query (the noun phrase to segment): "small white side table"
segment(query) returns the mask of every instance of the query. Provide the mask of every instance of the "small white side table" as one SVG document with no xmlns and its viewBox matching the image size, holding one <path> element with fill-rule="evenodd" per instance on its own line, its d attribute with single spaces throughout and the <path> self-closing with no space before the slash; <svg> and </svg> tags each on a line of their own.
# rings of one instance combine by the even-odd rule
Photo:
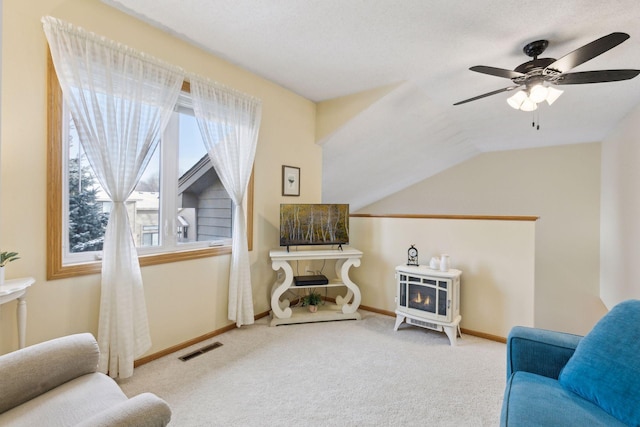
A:
<svg viewBox="0 0 640 427">
<path fill-rule="evenodd" d="M 2 305 L 13 300 L 18 300 L 17 309 L 17 317 L 19 344 L 19 348 L 24 348 L 26 339 L 26 325 L 27 315 L 26 294 L 28 287 L 35 283 L 35 279 L 31 277 L 7 280 L 0 286 L 0 305 Z"/>
</svg>

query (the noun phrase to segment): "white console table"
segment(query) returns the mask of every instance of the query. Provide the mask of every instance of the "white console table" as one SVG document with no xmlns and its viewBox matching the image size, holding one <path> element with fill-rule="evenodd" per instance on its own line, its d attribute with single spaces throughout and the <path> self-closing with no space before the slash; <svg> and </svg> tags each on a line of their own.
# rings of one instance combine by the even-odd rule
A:
<svg viewBox="0 0 640 427">
<path fill-rule="evenodd" d="M 26 302 L 26 294 L 28 287 L 35 283 L 35 279 L 31 277 L 23 278 L 7 280 L 0 287 L 0 305 L 18 299 L 17 310 L 18 338 L 19 338 L 19 348 L 25 348 L 26 332 L 27 309 Z"/>
<path fill-rule="evenodd" d="M 284 274 L 279 274 L 272 287 L 271 294 L 271 319 L 270 326 L 285 324 L 303 323 L 334 320 L 358 320 L 362 317 L 357 310 L 361 301 L 361 294 L 359 288 L 349 277 L 348 272 L 352 266 L 358 267 L 363 253 L 356 249 L 349 247 L 343 247 L 343 249 L 286 251 L 286 249 L 275 249 L 270 251 L 273 271 L 283 270 Z M 342 286 L 347 288 L 346 296 L 336 296 L 336 304 L 325 304 L 319 307 L 316 313 L 309 312 L 306 307 L 290 307 L 290 302 L 287 298 L 280 300 L 284 293 L 291 289 L 298 289 L 326 287 L 339 287 Z M 299 261 L 310 261 L 313 260 L 336 260 L 335 271 L 337 278 L 324 285 L 295 286 L 294 281 L 294 275 L 291 263 Z"/>
</svg>

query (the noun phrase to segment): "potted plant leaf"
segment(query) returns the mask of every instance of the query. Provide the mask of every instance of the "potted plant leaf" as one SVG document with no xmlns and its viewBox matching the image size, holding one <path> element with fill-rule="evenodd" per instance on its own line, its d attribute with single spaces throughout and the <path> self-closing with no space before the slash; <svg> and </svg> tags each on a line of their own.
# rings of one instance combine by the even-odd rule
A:
<svg viewBox="0 0 640 427">
<path fill-rule="evenodd" d="M 318 293 L 314 291 L 311 291 L 311 292 L 303 297 L 302 301 L 302 305 L 304 306 L 308 306 L 310 312 L 315 313 L 317 310 L 317 306 L 322 303 L 322 296 Z"/>
<path fill-rule="evenodd" d="M 8 263 L 19 259 L 17 252 L 2 251 L 0 254 L 0 284 L 4 284 L 5 278 L 5 267 Z"/>
</svg>

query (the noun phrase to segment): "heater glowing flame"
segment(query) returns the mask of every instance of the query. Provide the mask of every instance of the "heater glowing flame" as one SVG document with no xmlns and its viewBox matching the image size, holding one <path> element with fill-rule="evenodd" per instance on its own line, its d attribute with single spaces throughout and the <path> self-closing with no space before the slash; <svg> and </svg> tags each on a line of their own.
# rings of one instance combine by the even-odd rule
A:
<svg viewBox="0 0 640 427">
<path fill-rule="evenodd" d="M 428 297 L 427 295 L 424 299 L 420 293 L 419 291 L 413 301 L 415 303 L 419 304 L 423 304 L 427 306 L 431 304 L 429 295 Z"/>
</svg>

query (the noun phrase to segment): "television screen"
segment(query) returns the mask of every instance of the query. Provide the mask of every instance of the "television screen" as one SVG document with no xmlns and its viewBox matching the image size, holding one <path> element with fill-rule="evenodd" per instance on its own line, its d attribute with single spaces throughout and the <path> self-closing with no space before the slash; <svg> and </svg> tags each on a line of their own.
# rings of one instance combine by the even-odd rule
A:
<svg viewBox="0 0 640 427">
<path fill-rule="evenodd" d="M 349 204 L 280 204 L 280 246 L 319 245 L 340 245 L 349 243 Z"/>
</svg>

